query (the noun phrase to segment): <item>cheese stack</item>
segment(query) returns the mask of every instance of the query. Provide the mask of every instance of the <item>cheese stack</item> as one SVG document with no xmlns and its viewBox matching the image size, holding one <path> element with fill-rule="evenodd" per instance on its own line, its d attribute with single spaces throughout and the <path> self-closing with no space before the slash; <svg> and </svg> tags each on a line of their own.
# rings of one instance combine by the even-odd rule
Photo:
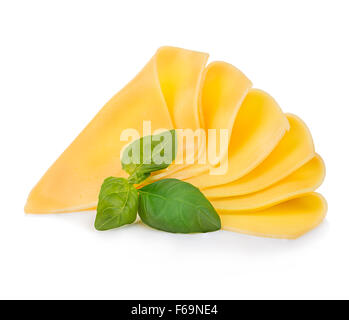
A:
<svg viewBox="0 0 349 320">
<path fill-rule="evenodd" d="M 226 150 L 222 150 L 215 166 L 227 162 L 227 172 L 222 175 L 211 175 L 212 164 L 187 163 L 170 165 L 167 169 L 154 173 L 147 183 L 164 178 L 177 178 L 196 185 L 208 198 L 221 216 L 223 229 L 260 236 L 279 238 L 296 238 L 319 225 L 324 218 L 327 210 L 326 200 L 319 194 L 314 192 L 324 180 L 325 167 L 321 158 L 315 151 L 312 138 L 308 128 L 300 118 L 292 114 L 284 114 L 274 99 L 264 91 L 252 88 L 252 82 L 239 70 L 226 62 L 213 62 L 207 65 L 208 54 L 171 47 L 161 47 L 137 76 L 107 103 L 81 133 L 48 170 L 31 192 L 25 207 L 26 213 L 58 213 L 88 210 L 96 207 L 100 187 L 104 179 L 109 176 L 126 177 L 120 162 L 120 154 L 127 143 L 119 140 L 123 130 L 131 128 L 142 133 L 144 120 L 151 121 L 152 130 L 167 129 L 203 129 L 207 132 L 211 129 L 225 129 L 228 134 L 229 144 Z M 207 140 L 198 144 L 194 152 L 196 160 L 204 147 L 214 142 L 215 137 L 206 134 Z"/>
</svg>

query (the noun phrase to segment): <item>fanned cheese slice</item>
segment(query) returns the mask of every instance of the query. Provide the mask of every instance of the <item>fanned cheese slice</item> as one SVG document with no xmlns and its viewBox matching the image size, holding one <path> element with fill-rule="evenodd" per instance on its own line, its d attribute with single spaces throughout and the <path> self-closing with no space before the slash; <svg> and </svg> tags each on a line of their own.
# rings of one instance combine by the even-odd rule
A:
<svg viewBox="0 0 349 320">
<path fill-rule="evenodd" d="M 204 80 L 201 97 L 202 115 L 206 131 L 211 129 L 220 130 L 227 130 L 229 140 L 230 140 L 232 129 L 234 125 L 236 117 L 245 98 L 252 85 L 251 81 L 238 69 L 228 63 L 222 62 L 212 62 L 207 68 L 204 76 Z M 211 136 L 207 134 L 207 144 L 219 145 L 218 137 Z M 223 150 L 220 153 L 221 158 L 217 158 L 219 162 L 227 151 L 228 150 Z"/>
<path fill-rule="evenodd" d="M 158 74 L 162 92 L 173 120 L 174 125 L 176 129 L 190 129 L 194 131 L 203 127 L 199 97 L 203 83 L 203 75 L 209 54 L 172 47 L 163 47 L 158 50 L 156 57 Z M 195 158 L 205 144 L 205 137 L 201 136 L 192 146 L 188 144 L 184 146 L 181 131 L 177 131 L 178 151 L 178 157 L 181 153 L 185 158 L 187 153 L 192 154 Z M 174 163 L 168 168 L 157 172 L 158 177 L 155 181 L 181 169 L 183 165 Z"/>
<path fill-rule="evenodd" d="M 260 164 L 272 151 L 282 138 L 285 133 L 289 128 L 288 120 L 274 99 L 266 93 L 257 89 L 251 89 L 244 101 L 237 115 L 231 136 L 228 153 L 228 172 L 222 175 L 214 175 L 209 172 L 188 179 L 184 176 L 181 178 L 201 189 L 231 182 L 238 179 L 247 174 Z"/>
<path fill-rule="evenodd" d="M 300 197 L 263 210 L 252 212 L 237 212 L 233 214 L 225 214 L 221 215 L 222 229 L 246 234 L 265 237 L 289 239 L 294 239 L 299 237 L 316 227 L 322 222 L 326 215 L 327 209 L 327 204 L 325 199 L 318 193 L 311 193 L 311 194 Z"/>
<path fill-rule="evenodd" d="M 275 205 L 288 200 L 313 191 L 319 187 L 323 181 L 325 174 L 325 166 L 320 156 L 316 155 L 314 158 L 290 175 L 279 182 L 261 191 L 254 193 L 242 196 L 223 198 L 210 200 L 215 209 L 222 213 L 232 213 L 236 211 L 253 210 L 258 210 Z M 203 193 L 207 196 L 204 189 Z"/>
<path fill-rule="evenodd" d="M 123 89 L 111 99 L 50 168 L 30 193 L 25 209 L 29 213 L 42 213 L 75 211 L 94 207 L 97 202 L 99 189 L 104 179 L 109 176 L 126 176 L 125 172 L 121 170 L 120 153 L 127 142 L 121 142 L 120 137 L 123 129 L 135 129 L 142 135 L 144 119 L 151 121 L 152 130 L 173 128 L 173 122 L 171 116 L 177 125 L 187 128 L 196 128 L 201 126 L 197 100 L 202 74 L 208 55 L 203 53 L 169 47 L 162 47 L 139 74 Z"/>
<path fill-rule="evenodd" d="M 209 55 L 204 53 L 171 47 L 161 47 L 155 56 L 160 86 L 168 108 L 173 120 L 174 127 L 178 129 L 196 129 L 201 128 L 199 104 L 198 105 L 199 94 L 202 83 L 202 77 Z"/>
<path fill-rule="evenodd" d="M 279 238 L 295 238 L 317 226 L 325 217 L 327 205 L 321 195 L 312 192 L 320 185 L 324 177 L 325 169 L 322 159 L 315 152 L 311 136 L 305 124 L 297 117 L 289 114 L 285 116 L 273 98 L 263 91 L 251 88 L 251 83 L 241 71 L 224 62 L 213 62 L 205 68 L 208 54 L 171 47 L 162 47 L 135 78 L 108 102 L 88 125 L 50 168 L 30 193 L 25 209 L 26 213 L 51 213 L 77 211 L 95 208 L 101 184 L 107 176 L 127 176 L 121 168 L 120 157 L 124 146 L 130 142 L 119 140 L 126 129 L 133 129 L 144 135 L 144 121 L 151 121 L 152 131 L 175 128 L 179 137 L 179 155 L 192 153 L 197 161 L 207 146 L 219 141 L 219 137 L 209 136 L 210 129 L 225 129 L 230 141 L 213 163 L 199 164 L 175 164 L 153 176 L 153 180 L 165 177 L 179 178 L 197 186 L 205 193 L 221 216 L 223 229 L 256 235 Z M 202 130 L 209 139 L 202 139 L 191 145 L 181 145 L 180 129 Z M 226 174 L 214 175 L 210 169 L 220 166 L 228 166 Z M 227 162 L 223 157 L 226 153 L 228 157 Z M 213 155 L 207 147 L 209 156 Z M 131 139 L 139 138 L 132 135 Z"/>
<path fill-rule="evenodd" d="M 209 64 L 204 71 L 201 92 L 199 99 L 199 110 L 201 122 L 201 128 L 206 130 L 207 144 L 219 145 L 219 134 L 216 138 L 208 134 L 207 130 L 212 129 L 223 129 L 227 130 L 229 140 L 230 138 L 235 119 L 243 101 L 252 85 L 251 81 L 238 69 L 230 64 L 223 62 L 216 61 Z M 203 165 L 199 166 L 195 166 L 185 163 L 182 165 L 171 165 L 170 168 L 154 173 L 149 181 L 156 181 L 165 177 L 177 178 L 180 179 L 184 176 L 188 177 L 193 176 L 199 173 L 206 171 L 208 167 Z M 220 161 L 228 150 L 222 150 L 219 157 L 217 157 L 217 161 Z M 200 156 L 199 154 L 195 159 L 196 162 Z"/>
<path fill-rule="evenodd" d="M 282 139 L 269 156 L 263 162 L 247 175 L 233 182 L 206 189 L 205 192 L 206 196 L 213 198 L 227 197 L 248 194 L 261 190 L 281 180 L 303 165 L 315 156 L 314 146 L 310 131 L 302 120 L 296 116 L 291 114 L 286 114 L 290 125 L 290 130 L 286 132 Z"/>
</svg>

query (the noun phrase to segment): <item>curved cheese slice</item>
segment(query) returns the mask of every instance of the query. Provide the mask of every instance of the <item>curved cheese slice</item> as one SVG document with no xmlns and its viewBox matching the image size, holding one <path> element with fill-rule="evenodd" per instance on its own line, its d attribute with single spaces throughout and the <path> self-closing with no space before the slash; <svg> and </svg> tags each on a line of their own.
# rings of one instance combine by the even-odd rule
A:
<svg viewBox="0 0 349 320">
<path fill-rule="evenodd" d="M 314 146 L 310 131 L 302 120 L 296 116 L 291 114 L 286 114 L 290 125 L 290 130 L 286 132 L 280 142 L 272 152 L 263 162 L 247 175 L 233 182 L 206 189 L 205 192 L 206 196 L 213 198 L 227 197 L 248 194 L 261 190 L 281 180 L 299 168 L 315 156 Z"/>
<path fill-rule="evenodd" d="M 155 56 L 160 85 L 169 111 L 173 120 L 174 127 L 178 129 L 197 129 L 202 127 L 200 120 L 200 112 L 198 104 L 199 94 L 202 82 L 202 77 L 209 55 L 205 53 L 198 52 L 171 47 L 161 47 Z"/>
<path fill-rule="evenodd" d="M 201 189 L 231 182 L 238 179 L 247 174 L 262 162 L 272 151 L 289 128 L 288 120 L 274 99 L 266 93 L 257 89 L 251 89 L 244 101 L 239 111 L 232 131 L 228 154 L 228 172 L 222 175 L 213 175 L 208 171 L 204 174 L 187 179 L 184 177 L 181 178 Z"/>
<path fill-rule="evenodd" d="M 318 193 L 311 193 L 311 194 L 300 197 L 263 210 L 252 212 L 237 212 L 233 214 L 226 215 L 226 214 L 221 215 L 222 229 L 246 234 L 265 237 L 289 239 L 294 239 L 299 237 L 316 227 L 322 222 L 326 215 L 327 209 L 327 204 L 325 199 Z"/>
<path fill-rule="evenodd" d="M 25 212 L 32 213 L 66 212 L 87 209 L 95 206 L 98 198 L 98 193 L 103 180 L 109 176 L 126 176 L 125 172 L 121 170 L 120 153 L 127 142 L 121 142 L 120 137 L 122 130 L 131 128 L 135 129 L 141 134 L 143 130 L 143 120 L 151 120 L 152 130 L 163 129 L 173 129 L 172 117 L 176 124 L 188 128 L 196 128 L 201 126 L 197 101 L 197 97 L 200 85 L 200 81 L 208 55 L 203 53 L 169 47 L 165 47 L 160 49 L 139 74 L 123 89 L 111 99 L 50 168 L 31 192 L 25 207 Z"/>
<path fill-rule="evenodd" d="M 230 139 L 232 129 L 238 112 L 244 99 L 252 85 L 251 81 L 238 69 L 230 64 L 223 62 L 216 61 L 209 64 L 204 71 L 201 91 L 199 101 L 199 106 L 201 122 L 201 128 L 205 129 L 207 138 L 207 144 L 215 143 L 219 144 L 218 140 L 219 136 L 215 137 L 207 135 L 207 130 L 212 129 L 226 129 L 228 132 L 228 139 Z M 179 178 L 183 177 L 183 169 L 185 169 L 186 177 L 193 176 L 198 173 L 203 172 L 209 167 L 205 166 L 193 166 L 185 163 L 182 165 L 172 165 L 167 169 L 154 173 L 148 182 L 158 180 L 166 177 Z M 216 157 L 218 162 L 225 154 L 227 150 L 221 151 L 220 157 Z M 195 160 L 198 160 L 199 154 Z"/>
<path fill-rule="evenodd" d="M 314 158 L 300 168 L 284 179 L 268 188 L 258 192 L 242 196 L 232 197 L 210 200 L 215 209 L 220 211 L 220 213 L 232 213 L 236 211 L 253 210 L 258 210 L 298 197 L 303 194 L 309 193 L 317 189 L 323 181 L 325 174 L 325 166 L 323 161 L 318 154 Z M 202 192 L 207 196 L 205 191 Z"/>
<path fill-rule="evenodd" d="M 252 86 L 251 82 L 240 70 L 229 64 L 224 62 L 212 62 L 207 68 L 204 77 L 204 81 L 200 101 L 201 101 L 203 121 L 204 122 L 206 131 L 212 129 L 218 130 L 223 129 L 228 130 L 228 139 L 230 140 L 232 129 L 234 125 L 237 114 L 249 90 Z M 207 143 L 210 144 L 219 145 L 218 138 L 216 142 L 215 137 L 207 135 Z M 220 153 L 222 159 L 227 150 Z M 219 162 L 221 159 L 217 158 Z"/>
<path fill-rule="evenodd" d="M 180 48 L 168 47 L 163 47 L 158 50 L 156 57 L 158 74 L 162 92 L 164 96 L 175 127 L 177 129 L 190 129 L 194 131 L 203 127 L 199 98 L 200 93 L 203 82 L 202 78 L 209 55 L 204 53 L 186 50 Z M 192 145 L 182 145 L 181 132 L 177 130 L 178 154 L 183 154 L 184 158 L 188 152 L 195 157 L 203 147 L 205 143 L 205 137 L 201 137 Z M 154 180 L 154 181 L 167 176 L 173 172 L 180 170 L 184 166 L 174 163 L 168 168 L 161 170 L 156 173 L 157 179 L 150 178 L 149 181 Z"/>
</svg>

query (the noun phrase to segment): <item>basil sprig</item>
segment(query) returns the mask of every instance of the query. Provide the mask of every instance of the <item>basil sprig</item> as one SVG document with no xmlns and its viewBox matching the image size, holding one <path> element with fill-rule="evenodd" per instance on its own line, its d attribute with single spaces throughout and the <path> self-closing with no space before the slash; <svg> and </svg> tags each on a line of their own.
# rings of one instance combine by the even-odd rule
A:
<svg viewBox="0 0 349 320">
<path fill-rule="evenodd" d="M 177 140 L 175 130 L 169 130 L 154 136 L 147 136 L 135 141 L 125 148 L 122 158 L 122 168 L 130 175 L 128 179 L 110 177 L 105 180 L 100 191 L 95 226 L 96 230 L 106 230 L 115 228 L 135 222 L 138 212 L 142 222 L 153 228 L 174 233 L 191 233 L 217 231 L 221 228 L 220 218 L 216 211 L 199 189 L 188 183 L 175 179 L 166 179 L 155 182 L 137 190 L 133 185 L 141 182 L 148 178 L 152 172 L 168 167 L 175 158 L 177 150 Z"/>
<path fill-rule="evenodd" d="M 138 212 L 141 219 L 147 225 L 156 229 L 174 233 L 193 233 L 215 231 L 221 229 L 221 222 L 219 216 L 212 205 L 200 191 L 199 189 L 188 183 L 175 179 L 164 179 L 148 185 L 140 189 L 139 206 Z"/>
<path fill-rule="evenodd" d="M 99 200 L 97 208 L 97 214 L 95 222 L 95 228 L 101 231 L 120 227 L 124 225 L 133 223 L 136 220 L 138 207 L 138 194 L 137 189 L 124 178 L 119 178 L 109 177 L 104 182 L 101 188 L 99 196 Z"/>
<path fill-rule="evenodd" d="M 168 131 L 165 131 L 159 134 L 151 136 L 146 136 L 133 142 L 125 148 L 121 159 L 122 167 L 130 176 L 129 179 L 130 182 L 136 184 L 141 182 L 148 178 L 152 172 L 167 168 L 172 163 L 176 156 L 177 148 L 177 136 L 175 130 Z"/>
</svg>

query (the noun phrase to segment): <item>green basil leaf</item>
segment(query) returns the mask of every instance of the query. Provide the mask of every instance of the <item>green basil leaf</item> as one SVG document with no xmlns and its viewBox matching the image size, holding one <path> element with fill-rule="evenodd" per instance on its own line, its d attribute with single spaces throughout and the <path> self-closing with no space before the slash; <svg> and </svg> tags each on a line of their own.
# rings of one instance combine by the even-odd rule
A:
<svg viewBox="0 0 349 320">
<path fill-rule="evenodd" d="M 138 212 L 141 219 L 144 223 L 153 228 L 169 232 L 178 233 L 188 233 L 207 232 L 219 230 L 221 226 L 220 218 L 212 205 L 200 191 L 199 189 L 188 183 L 175 179 L 164 179 L 148 185 L 139 190 L 139 205 Z"/>
<path fill-rule="evenodd" d="M 120 178 L 108 177 L 102 185 L 99 196 L 99 200 L 97 208 L 97 214 L 95 222 L 95 229 L 102 231 L 120 227 L 121 226 L 132 223 L 136 220 L 138 207 L 138 193 L 136 188 L 128 182 L 128 179 Z"/>
<path fill-rule="evenodd" d="M 128 182 L 136 184 L 141 182 L 148 178 L 152 172 L 167 168 L 172 163 L 176 156 L 177 150 L 177 138 L 175 130 L 168 131 L 165 131 L 159 134 L 150 136 L 146 136 L 133 142 L 125 148 L 121 159 L 122 167 L 130 176 Z"/>
</svg>

